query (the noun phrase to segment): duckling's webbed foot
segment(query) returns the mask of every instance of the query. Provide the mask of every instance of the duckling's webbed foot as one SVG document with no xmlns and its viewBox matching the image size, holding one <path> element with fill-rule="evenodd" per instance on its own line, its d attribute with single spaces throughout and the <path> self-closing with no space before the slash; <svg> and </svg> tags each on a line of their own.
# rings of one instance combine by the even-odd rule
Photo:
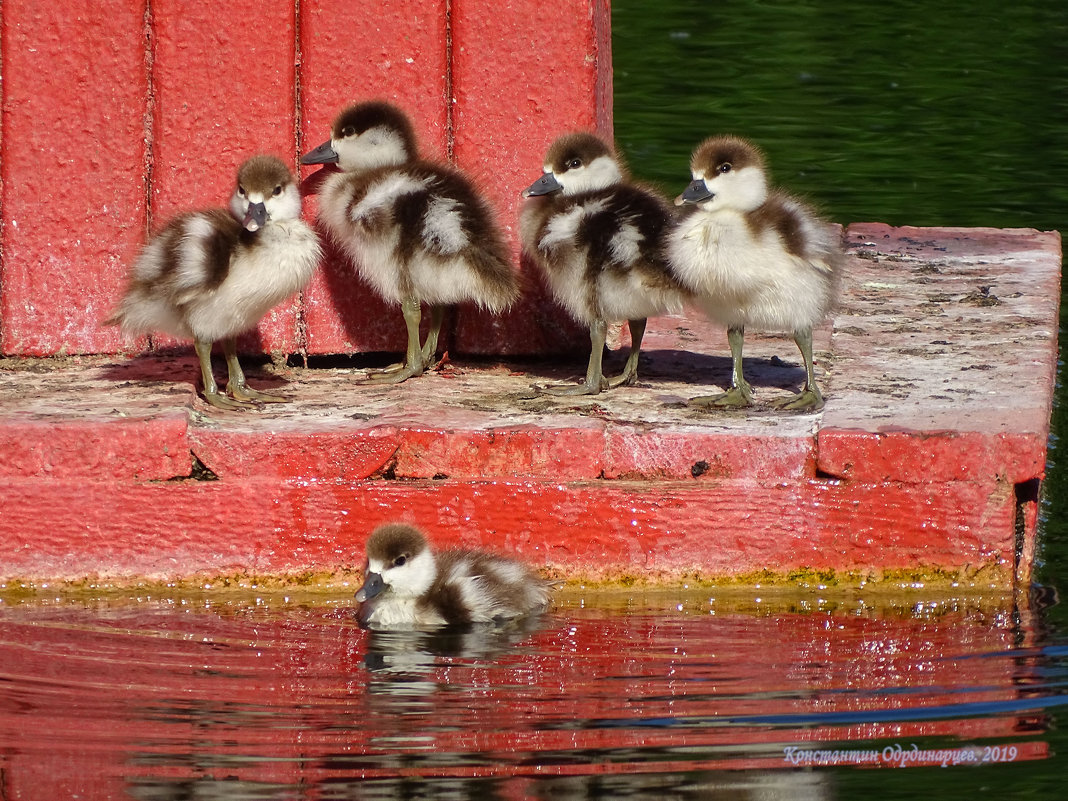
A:
<svg viewBox="0 0 1068 801">
<path fill-rule="evenodd" d="M 291 398 L 285 395 L 256 390 L 248 386 L 245 376 L 238 360 L 235 339 L 228 339 L 223 342 L 223 346 L 228 368 L 228 383 L 226 389 L 227 394 L 236 402 L 241 404 L 241 408 L 255 408 L 259 404 L 289 402 Z"/>
<path fill-rule="evenodd" d="M 727 392 L 715 395 L 699 396 L 689 400 L 687 405 L 694 408 L 716 408 L 725 409 L 750 407 L 753 403 L 753 393 L 749 384 L 743 380 L 739 385 L 731 387 Z"/>
<path fill-rule="evenodd" d="M 640 349 L 646 326 L 646 319 L 628 320 L 631 337 L 631 346 L 629 355 L 623 371 L 618 377 L 609 381 L 609 387 L 630 386 L 637 382 L 637 373 L 640 354 Z"/>
<path fill-rule="evenodd" d="M 235 386 L 232 382 L 227 385 L 227 392 L 235 399 L 241 401 L 247 401 L 257 403 L 280 403 L 289 402 L 293 399 L 290 396 L 256 390 L 243 383 Z"/>
<path fill-rule="evenodd" d="M 804 361 L 806 376 L 806 381 L 804 389 L 796 395 L 777 401 L 772 404 L 775 408 L 784 410 L 807 411 L 815 412 L 823 408 L 824 400 L 815 380 L 811 330 L 803 330 L 795 333 L 794 338 Z"/>
<path fill-rule="evenodd" d="M 205 401 L 214 407 L 229 411 L 248 410 L 256 408 L 256 404 L 250 401 L 239 398 L 231 398 L 219 391 L 211 366 L 211 352 L 212 342 L 194 340 L 194 349 L 197 355 L 201 370 L 202 386 L 202 394 Z M 228 364 L 236 363 L 236 344 L 229 341 L 223 344 Z M 231 367 L 229 384 L 234 386 L 234 374 Z M 240 383 L 244 383 L 244 377 L 238 365 L 237 369 L 240 376 Z"/>
<path fill-rule="evenodd" d="M 743 350 L 744 330 L 740 327 L 728 329 L 728 340 L 732 357 L 732 380 L 730 389 L 726 392 L 718 395 L 702 396 L 691 399 L 688 404 L 692 407 L 701 408 L 743 408 L 753 405 L 753 392 L 750 384 L 745 380 L 743 372 Z"/>
<path fill-rule="evenodd" d="M 421 359 L 413 363 L 407 363 L 396 365 L 397 369 L 387 369 L 371 373 L 365 378 L 365 383 L 375 385 L 387 385 L 401 383 L 410 378 L 421 375 L 424 371 Z"/>
<path fill-rule="evenodd" d="M 610 382 L 604 376 L 602 370 L 602 359 L 607 329 L 607 324 L 602 320 L 595 320 L 590 326 L 591 346 L 591 352 L 584 381 L 578 384 L 558 384 L 542 385 L 536 384 L 532 386 L 539 393 L 562 396 L 595 395 L 610 388 Z"/>
<path fill-rule="evenodd" d="M 816 412 L 823 408 L 824 400 L 818 388 L 812 387 L 794 395 L 776 401 L 771 404 L 774 408 L 782 410 Z"/>
<path fill-rule="evenodd" d="M 421 314 L 419 300 L 412 298 L 405 298 L 402 302 L 402 311 L 406 325 L 408 338 L 405 361 L 401 364 L 392 366 L 383 370 L 369 373 L 365 381 L 369 384 L 386 385 L 400 383 L 408 379 L 423 374 L 425 367 L 424 354 L 419 342 L 419 329 Z M 431 332 L 436 350 L 437 332 L 434 327 L 434 318 L 432 318 Z M 440 316 L 436 323 L 440 328 Z M 428 344 L 432 336 L 428 336 Z"/>
<path fill-rule="evenodd" d="M 540 393 L 549 395 L 562 396 L 572 396 L 595 395 L 610 388 L 608 380 L 602 377 L 598 382 L 588 383 L 584 380 L 577 384 L 550 384 L 546 385 L 534 384 L 533 388 Z"/>
</svg>

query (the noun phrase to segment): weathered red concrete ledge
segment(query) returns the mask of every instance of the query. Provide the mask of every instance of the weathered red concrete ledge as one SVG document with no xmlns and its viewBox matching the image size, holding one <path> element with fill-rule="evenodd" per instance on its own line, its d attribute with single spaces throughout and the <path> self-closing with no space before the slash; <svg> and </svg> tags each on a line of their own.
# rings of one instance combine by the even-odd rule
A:
<svg viewBox="0 0 1068 801">
<path fill-rule="evenodd" d="M 485 546 L 513 551 L 562 575 L 595 579 L 750 579 L 763 573 L 834 581 L 939 575 L 1006 587 L 1028 580 L 1034 556 L 1038 486 L 1043 475 L 1055 370 L 1060 268 L 1059 236 L 1030 230 L 895 228 L 858 223 L 845 231 L 852 257 L 840 307 L 815 341 L 827 405 L 819 414 L 776 413 L 768 402 L 796 389 L 803 376 L 792 342 L 779 338 L 747 336 L 747 372 L 758 393 L 758 407 L 746 413 L 689 410 L 682 401 L 729 380 L 725 333 L 695 316 L 650 320 L 639 385 L 584 399 L 551 398 L 530 391 L 531 382 L 579 376 L 585 364 L 471 363 L 457 358 L 442 370 L 394 388 L 361 385 L 359 369 L 292 369 L 259 383 L 285 385 L 295 402 L 246 414 L 218 412 L 196 398 L 192 356 L 150 356 L 9 364 L 0 374 L 0 579 L 165 578 L 202 574 L 292 574 L 358 568 L 365 536 L 383 520 L 406 519 L 427 527 L 439 545 Z"/>
</svg>

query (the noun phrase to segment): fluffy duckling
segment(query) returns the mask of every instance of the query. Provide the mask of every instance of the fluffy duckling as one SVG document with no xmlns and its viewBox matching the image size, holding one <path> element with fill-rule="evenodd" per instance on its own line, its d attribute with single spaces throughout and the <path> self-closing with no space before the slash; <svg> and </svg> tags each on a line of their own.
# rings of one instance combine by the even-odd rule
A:
<svg viewBox="0 0 1068 801">
<path fill-rule="evenodd" d="M 488 205 L 466 177 L 449 167 L 419 159 L 412 125 L 400 108 L 376 100 L 353 105 L 342 112 L 333 123 L 330 139 L 300 159 L 303 164 L 337 164 L 341 171 L 323 181 L 320 220 L 352 259 L 361 274 L 385 300 L 400 304 L 407 328 L 408 340 L 405 362 L 369 377 L 374 383 L 399 383 L 433 366 L 445 306 L 470 300 L 496 313 L 510 305 L 518 295 L 518 283 L 509 262 L 508 250 Z M 431 324 L 425 343 L 419 343 L 420 306 L 423 302 L 430 306 Z"/>
<path fill-rule="evenodd" d="M 361 603 L 360 620 L 365 627 L 384 629 L 395 628 L 404 629 L 487 622 L 517 617 L 544 609 L 549 600 L 549 584 L 525 565 L 511 558 L 482 551 L 448 550 L 436 554 L 431 550 L 423 533 L 410 525 L 394 523 L 381 526 L 372 532 L 366 547 L 367 561 L 364 584 L 354 596 Z"/>
<path fill-rule="evenodd" d="M 596 394 L 611 387 L 632 384 L 636 379 L 641 342 L 649 316 L 681 311 L 683 291 L 667 264 L 664 251 L 665 237 L 671 226 L 672 212 L 666 200 L 651 190 L 630 182 L 608 144 L 590 133 L 571 133 L 556 140 L 546 155 L 542 176 L 522 193 L 528 200 L 520 214 L 520 232 L 524 249 L 542 269 L 555 296 L 576 320 L 590 326 L 591 352 L 584 382 L 578 385 L 553 385 L 537 388 L 552 395 Z M 631 334 L 631 350 L 622 374 L 611 381 L 602 374 L 602 358 L 608 323 L 627 319 Z"/>
<path fill-rule="evenodd" d="M 825 318 L 835 300 L 844 257 L 833 229 L 799 201 L 781 191 L 770 189 L 762 151 L 748 141 L 729 135 L 707 139 L 694 152 L 691 161 L 692 181 L 674 203 L 687 206 L 689 211 L 669 238 L 668 255 L 676 275 L 695 295 L 698 303 L 711 318 L 727 326 L 733 365 L 731 388 L 722 395 L 694 398 L 691 403 L 698 406 L 743 407 L 752 404 L 752 390 L 742 374 L 742 348 L 745 327 L 791 333 L 802 355 L 807 375 L 802 392 L 775 405 L 781 408 L 815 411 L 823 407 L 824 400 L 815 380 L 812 355 L 812 329 Z"/>
<path fill-rule="evenodd" d="M 228 211 L 213 209 L 183 213 L 169 222 L 145 247 L 132 269 L 129 285 L 118 307 L 105 324 L 118 325 L 131 336 L 160 331 L 192 341 L 200 364 L 205 401 L 221 409 L 247 409 L 258 403 L 285 401 L 289 398 L 253 390 L 247 384 L 236 354 L 236 336 L 253 328 L 268 310 L 306 286 L 321 255 L 316 233 L 300 218 L 301 202 L 295 178 L 280 158 L 259 154 L 241 165 Z M 228 368 L 226 393 L 220 392 L 213 376 L 210 357 L 213 342 L 221 340 Z"/>
</svg>

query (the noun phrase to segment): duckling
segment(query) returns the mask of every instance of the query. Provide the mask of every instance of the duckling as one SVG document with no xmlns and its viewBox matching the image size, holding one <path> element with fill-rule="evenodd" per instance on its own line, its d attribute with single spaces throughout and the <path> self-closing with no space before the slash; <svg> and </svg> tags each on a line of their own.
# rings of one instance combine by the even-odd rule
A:
<svg viewBox="0 0 1068 801">
<path fill-rule="evenodd" d="M 485 200 L 466 177 L 453 168 L 420 159 L 412 126 L 404 112 L 387 102 L 371 101 L 353 105 L 339 114 L 332 126 L 331 139 L 302 157 L 302 164 L 336 164 L 341 169 L 322 183 L 320 220 L 353 261 L 360 273 L 385 300 L 400 304 L 409 339 L 404 363 L 368 377 L 372 383 L 399 383 L 433 366 L 445 307 L 468 300 L 497 313 L 504 310 L 518 297 L 518 285 L 505 241 Z M 419 345 L 420 304 L 430 305 L 431 324 L 425 343 Z"/>
<path fill-rule="evenodd" d="M 474 550 L 449 550 L 434 554 L 421 530 L 407 524 L 389 523 L 372 531 L 366 546 L 367 563 L 364 583 L 354 596 L 361 603 L 360 620 L 362 625 L 372 628 L 414 628 L 488 622 L 514 618 L 544 609 L 549 601 L 549 584 L 521 562 L 501 555 Z"/>
<path fill-rule="evenodd" d="M 591 351 L 585 378 L 581 384 L 537 387 L 542 392 L 559 395 L 595 394 L 613 387 L 632 384 L 636 379 L 641 342 L 649 315 L 681 312 L 684 290 L 667 265 L 664 249 L 665 238 L 672 225 L 672 211 L 665 198 L 628 180 L 618 159 L 607 144 L 590 133 L 573 133 L 557 138 L 546 155 L 542 176 L 522 193 L 528 200 L 520 214 L 520 233 L 524 251 L 541 267 L 556 298 L 576 320 L 590 326 Z M 609 322 L 628 320 L 632 346 L 621 376 L 610 380 L 602 374 L 602 356 Z"/>
<path fill-rule="evenodd" d="M 119 325 L 126 334 L 137 335 L 160 331 L 192 341 L 200 364 L 205 401 L 221 409 L 249 409 L 260 403 L 283 402 L 290 398 L 249 388 L 237 356 L 236 336 L 253 328 L 270 308 L 303 289 L 320 257 L 318 238 L 301 217 L 301 199 L 293 174 L 277 156 L 257 155 L 241 164 L 228 211 L 217 209 L 186 212 L 171 220 L 145 247 L 133 267 L 126 293 L 105 325 Z M 211 367 L 211 347 L 221 340 L 228 368 L 228 382 L 225 394 L 218 389 Z"/>
<path fill-rule="evenodd" d="M 844 258 L 833 229 L 800 201 L 769 186 L 763 154 L 752 142 L 731 136 L 711 137 L 698 146 L 691 159 L 692 182 L 674 201 L 690 210 L 669 237 L 668 256 L 677 278 L 695 294 L 698 305 L 712 318 L 727 327 L 733 366 L 731 386 L 725 394 L 693 398 L 690 404 L 701 407 L 744 407 L 752 404 L 752 389 L 743 376 L 742 350 L 745 327 L 791 333 L 804 359 L 806 379 L 803 391 L 776 404 L 779 408 L 816 411 L 825 403 L 815 379 L 812 354 L 812 329 L 826 317 L 835 300 Z"/>
</svg>

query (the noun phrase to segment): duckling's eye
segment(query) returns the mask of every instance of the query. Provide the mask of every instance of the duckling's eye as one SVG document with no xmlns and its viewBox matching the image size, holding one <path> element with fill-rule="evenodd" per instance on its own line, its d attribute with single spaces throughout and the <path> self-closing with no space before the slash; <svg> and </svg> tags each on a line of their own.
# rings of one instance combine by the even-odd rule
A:
<svg viewBox="0 0 1068 801">
<path fill-rule="evenodd" d="M 280 196 L 282 193 L 282 187 L 283 186 L 280 185 L 276 186 L 273 192 L 273 196 Z"/>
<path fill-rule="evenodd" d="M 582 161 L 578 158 L 574 158 L 569 160 L 565 165 L 567 169 L 576 169 L 582 166 Z"/>
<path fill-rule="evenodd" d="M 355 135 L 356 131 L 354 126 L 346 126 L 342 131 L 342 137 L 345 138 Z"/>
<path fill-rule="evenodd" d="M 393 562 L 393 567 L 401 567 L 406 563 L 407 559 L 406 555 L 402 555 L 395 558 Z"/>
<path fill-rule="evenodd" d="M 732 163 L 727 162 L 719 165 L 718 170 L 719 173 L 724 174 L 730 172 L 732 169 Z"/>
<path fill-rule="evenodd" d="M 238 192 L 240 196 L 244 197 L 248 194 L 247 193 L 244 187 L 240 185 L 238 187 Z"/>
</svg>

